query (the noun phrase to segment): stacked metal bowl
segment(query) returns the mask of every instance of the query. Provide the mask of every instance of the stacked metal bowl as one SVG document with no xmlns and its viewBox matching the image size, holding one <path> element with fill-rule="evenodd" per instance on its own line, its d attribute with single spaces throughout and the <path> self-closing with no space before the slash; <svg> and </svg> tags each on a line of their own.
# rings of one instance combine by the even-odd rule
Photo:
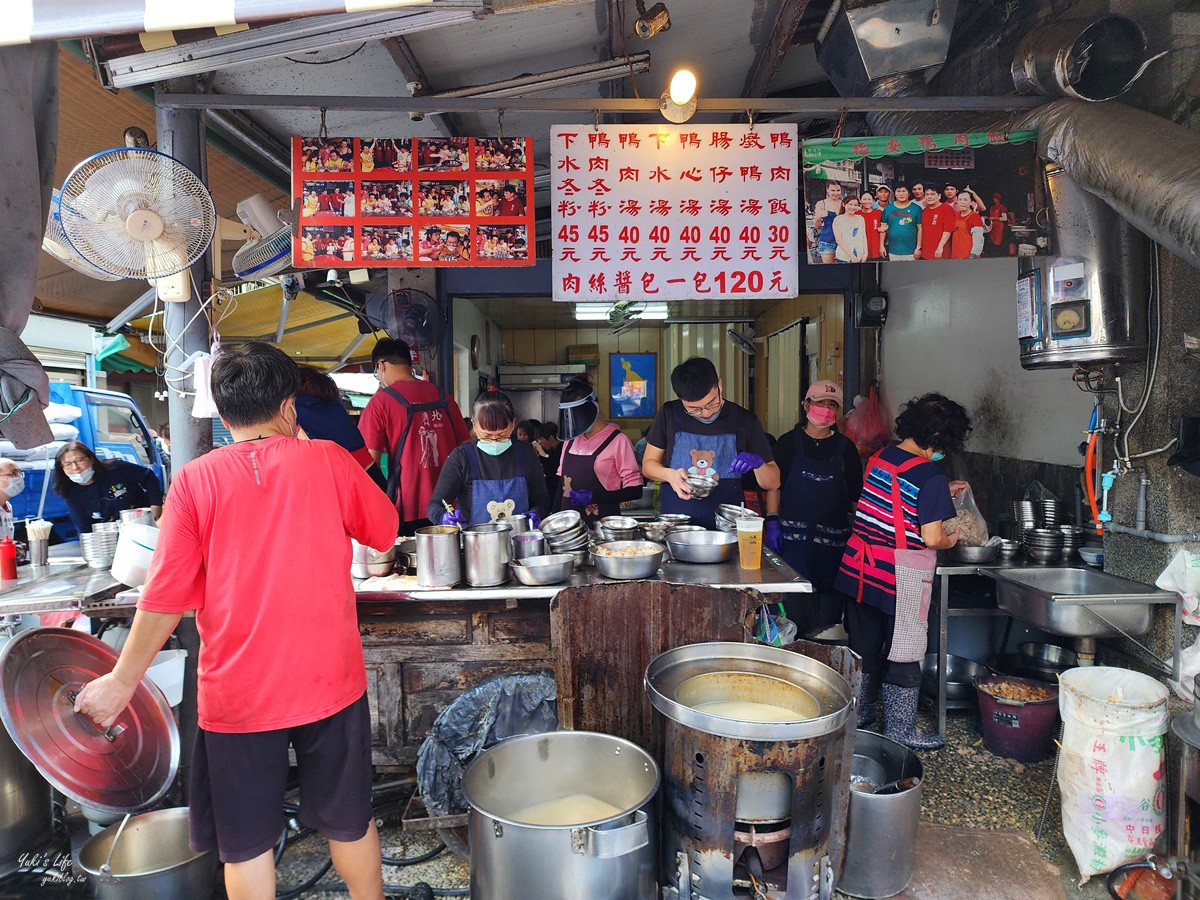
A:
<svg viewBox="0 0 1200 900">
<path fill-rule="evenodd" d="M 736 522 L 738 518 L 747 517 L 758 517 L 758 513 L 744 506 L 733 504 L 718 504 L 715 516 L 715 522 L 717 529 L 728 533 L 736 533 Z"/>
<path fill-rule="evenodd" d="M 1063 559 L 1073 558 L 1076 550 L 1083 543 L 1085 531 L 1083 527 L 1070 524 L 1060 524 L 1059 529 L 1064 535 L 1062 551 L 1061 551 Z"/>
<path fill-rule="evenodd" d="M 1057 528 L 1033 528 L 1025 532 L 1024 544 L 1027 554 L 1034 560 L 1041 563 L 1048 563 L 1059 559 L 1063 551 L 1063 532 Z"/>
<path fill-rule="evenodd" d="M 111 567 L 114 559 L 119 533 L 119 523 L 95 523 L 91 533 L 80 533 L 80 543 L 82 556 L 90 567 L 102 569 Z"/>
<path fill-rule="evenodd" d="M 589 542 L 588 530 L 580 513 L 576 510 L 564 510 L 546 517 L 542 522 L 540 530 L 544 536 L 547 548 L 552 553 L 561 553 L 586 550 Z"/>
<path fill-rule="evenodd" d="M 1040 527 L 1047 528 L 1056 528 L 1061 522 L 1061 505 L 1057 500 L 1047 499 L 1048 500 L 1037 501 L 1036 506 L 1038 513 Z"/>
<path fill-rule="evenodd" d="M 1012 510 L 1014 522 L 1014 538 L 1019 541 L 1023 540 L 1025 532 L 1031 529 L 1036 528 L 1038 524 L 1033 501 L 1013 501 Z"/>
<path fill-rule="evenodd" d="M 598 540 L 602 542 L 613 541 L 627 541 L 639 539 L 639 524 L 636 519 L 626 516 L 615 515 L 602 518 L 596 524 Z"/>
<path fill-rule="evenodd" d="M 1020 552 L 1022 545 L 1021 541 L 1016 540 L 1002 539 L 999 545 L 998 554 L 1001 559 L 1010 559 L 1016 556 Z"/>
</svg>

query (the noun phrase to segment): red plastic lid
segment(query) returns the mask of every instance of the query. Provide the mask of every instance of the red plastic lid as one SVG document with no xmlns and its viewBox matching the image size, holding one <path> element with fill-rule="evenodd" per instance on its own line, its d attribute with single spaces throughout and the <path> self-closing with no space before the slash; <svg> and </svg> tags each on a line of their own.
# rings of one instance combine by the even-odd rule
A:
<svg viewBox="0 0 1200 900">
<path fill-rule="evenodd" d="M 90 635 L 62 628 L 38 628 L 18 633 L 0 652 L 0 717 L 16 745 L 55 788 L 80 803 L 110 813 L 136 812 L 151 805 L 166 793 L 176 774 L 180 753 L 179 733 L 172 712 L 161 692 L 144 679 L 107 735 L 89 717 L 73 712 L 74 697 L 84 684 L 112 670 L 117 660 L 117 651 Z"/>
</svg>

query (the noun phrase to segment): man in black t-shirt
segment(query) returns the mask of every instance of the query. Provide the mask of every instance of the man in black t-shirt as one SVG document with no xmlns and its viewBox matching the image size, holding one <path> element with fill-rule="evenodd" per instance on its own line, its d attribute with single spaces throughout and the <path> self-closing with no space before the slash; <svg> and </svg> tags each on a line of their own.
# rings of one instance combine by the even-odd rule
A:
<svg viewBox="0 0 1200 900">
<path fill-rule="evenodd" d="M 720 503 L 742 503 L 741 476 L 753 470 L 760 487 L 766 491 L 776 491 L 780 485 L 779 470 L 762 427 L 752 412 L 723 397 L 722 384 L 711 361 L 701 357 L 693 357 L 676 367 L 671 373 L 671 382 L 678 399 L 663 404 L 650 427 L 642 467 L 643 475 L 662 484 L 661 509 L 663 513 L 683 513 L 691 516 L 694 523 L 710 528 L 715 526 L 715 510 Z M 717 478 L 716 488 L 704 499 L 695 498 L 685 479 L 690 474 L 708 475 Z"/>
</svg>

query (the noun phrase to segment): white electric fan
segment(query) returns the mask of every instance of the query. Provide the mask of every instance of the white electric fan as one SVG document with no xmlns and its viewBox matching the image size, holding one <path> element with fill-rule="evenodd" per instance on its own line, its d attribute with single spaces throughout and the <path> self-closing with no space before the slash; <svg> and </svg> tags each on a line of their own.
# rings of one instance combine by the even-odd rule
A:
<svg viewBox="0 0 1200 900">
<path fill-rule="evenodd" d="M 753 328 L 749 328 L 744 331 L 739 331 L 731 327 L 727 327 L 727 334 L 737 349 L 746 354 L 752 356 L 756 355 L 756 349 L 753 342 L 754 332 Z"/>
<path fill-rule="evenodd" d="M 158 280 L 182 272 L 204 253 L 215 234 L 216 214 L 211 196 L 199 178 L 175 158 L 152 149 L 135 147 L 105 150 L 81 162 L 65 179 L 54 212 L 70 245 L 83 258 L 105 272 L 120 278 Z"/>
<path fill-rule="evenodd" d="M 103 281 L 121 281 L 120 276 L 109 273 L 93 264 L 76 252 L 68 240 L 55 213 L 59 203 L 59 191 L 56 187 L 52 192 L 52 203 L 41 248 L 72 269 L 92 278 Z"/>
<path fill-rule="evenodd" d="M 277 274 L 291 266 L 293 231 L 291 224 L 280 222 L 280 218 L 261 194 L 255 194 L 236 205 L 238 218 L 257 232 L 259 237 L 238 249 L 232 260 L 233 271 L 236 277 L 243 280 L 254 280 Z"/>
</svg>

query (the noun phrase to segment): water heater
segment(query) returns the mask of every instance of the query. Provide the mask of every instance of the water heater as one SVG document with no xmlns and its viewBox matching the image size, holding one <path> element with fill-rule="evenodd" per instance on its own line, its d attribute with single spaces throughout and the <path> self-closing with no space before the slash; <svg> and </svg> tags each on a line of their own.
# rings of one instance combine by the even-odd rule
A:
<svg viewBox="0 0 1200 900">
<path fill-rule="evenodd" d="M 1097 197 L 1077 187 L 1056 165 L 1046 169 L 1048 195 L 1057 256 L 1020 258 L 1017 288 L 1020 358 L 1023 369 L 1068 368 L 1078 365 L 1140 361 L 1147 353 L 1147 311 L 1150 287 L 1151 241 Z"/>
</svg>

